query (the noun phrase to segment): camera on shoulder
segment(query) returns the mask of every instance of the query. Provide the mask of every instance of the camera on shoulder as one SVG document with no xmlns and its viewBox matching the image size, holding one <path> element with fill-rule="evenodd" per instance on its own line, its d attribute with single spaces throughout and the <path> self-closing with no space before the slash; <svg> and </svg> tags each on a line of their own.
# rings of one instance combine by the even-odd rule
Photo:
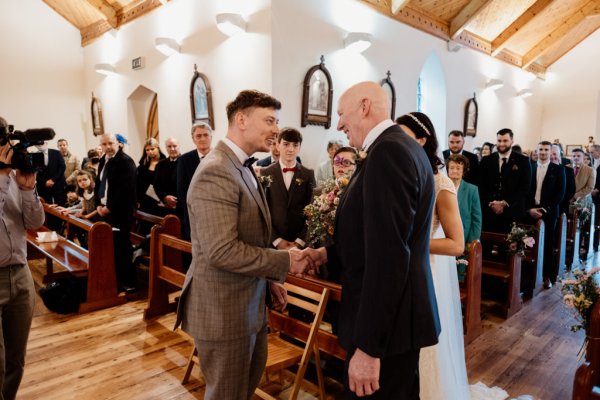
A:
<svg viewBox="0 0 600 400">
<path fill-rule="evenodd" d="M 44 128 L 28 129 L 24 131 L 15 131 L 13 125 L 4 126 L 0 125 L 0 146 L 4 146 L 6 143 L 10 143 L 10 147 L 13 151 L 12 160 L 10 165 L 6 164 L 0 162 L 0 169 L 9 168 L 17 169 L 25 173 L 29 173 L 37 171 L 44 167 L 44 158 L 42 153 L 29 153 L 26 149 L 31 146 L 42 145 L 46 141 L 54 138 L 56 132 L 51 128 Z"/>
</svg>

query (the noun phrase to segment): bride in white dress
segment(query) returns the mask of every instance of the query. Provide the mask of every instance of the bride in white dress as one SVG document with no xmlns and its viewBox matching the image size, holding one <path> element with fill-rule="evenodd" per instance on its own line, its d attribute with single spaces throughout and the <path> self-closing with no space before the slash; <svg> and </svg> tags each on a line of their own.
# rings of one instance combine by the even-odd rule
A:
<svg viewBox="0 0 600 400">
<path fill-rule="evenodd" d="M 430 159 L 434 171 L 435 191 L 435 203 L 433 212 L 430 247 L 430 261 L 441 326 L 441 331 L 438 344 L 421 350 L 419 364 L 420 386 L 420 399 L 425 400 L 459 400 L 506 399 L 507 393 L 497 388 L 490 389 L 481 384 L 469 387 L 466 370 L 460 294 L 455 257 L 464 252 L 464 238 L 454 183 L 439 169 L 444 165 L 437 155 L 438 144 L 433 125 L 426 115 L 418 112 L 413 112 L 398 118 L 396 122 L 402 127 L 404 131 L 422 146 Z"/>
</svg>

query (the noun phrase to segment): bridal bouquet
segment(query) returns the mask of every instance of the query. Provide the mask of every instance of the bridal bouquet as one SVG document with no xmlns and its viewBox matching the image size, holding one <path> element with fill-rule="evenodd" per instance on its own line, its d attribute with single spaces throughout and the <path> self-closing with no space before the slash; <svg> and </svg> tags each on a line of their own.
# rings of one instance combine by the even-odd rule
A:
<svg viewBox="0 0 600 400">
<path fill-rule="evenodd" d="M 517 254 L 523 257 L 526 247 L 531 248 L 535 245 L 535 240 L 532 236 L 533 231 L 533 227 L 529 228 L 525 228 L 517 226 L 517 224 L 513 222 L 511 230 L 507 236 L 506 240 L 509 244 L 509 252 L 513 254 Z"/>
<path fill-rule="evenodd" d="M 312 202 L 304 208 L 304 213 L 307 217 L 306 221 L 307 229 L 307 246 L 315 246 L 318 242 L 320 246 L 332 245 L 333 241 L 333 237 L 335 224 L 335 216 L 340 197 L 349 182 L 349 178 L 345 176 L 337 179 L 333 178 L 328 180 L 323 184 L 321 193 L 313 198 Z"/>
<path fill-rule="evenodd" d="M 590 327 L 592 309 L 595 303 L 600 297 L 600 288 L 598 282 L 598 272 L 600 268 L 596 267 L 587 272 L 577 269 L 572 272 L 572 279 L 565 279 L 561 281 L 562 286 L 561 290 L 565 304 L 574 311 L 576 319 L 579 323 L 571 326 L 571 331 L 575 332 L 584 329 L 587 333 Z"/>
</svg>

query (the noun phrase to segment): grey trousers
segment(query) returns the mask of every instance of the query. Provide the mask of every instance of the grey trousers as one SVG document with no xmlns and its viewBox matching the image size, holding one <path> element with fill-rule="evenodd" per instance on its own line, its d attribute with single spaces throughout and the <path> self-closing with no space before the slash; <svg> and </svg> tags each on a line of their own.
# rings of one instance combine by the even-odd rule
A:
<svg viewBox="0 0 600 400">
<path fill-rule="evenodd" d="M 27 343 L 32 320 L 35 301 L 35 290 L 31 274 L 27 265 L 14 265 L 0 268 L 0 317 L 1 321 L 0 332 L 0 400 L 14 400 L 23 375 Z"/>
<path fill-rule="evenodd" d="M 259 383 L 266 364 L 267 354 L 267 329 L 266 325 L 258 333 L 247 337 L 229 341 L 206 341 L 195 339 L 195 344 L 199 354 L 200 365 L 206 384 L 204 400 L 235 400 L 250 399 Z"/>
</svg>

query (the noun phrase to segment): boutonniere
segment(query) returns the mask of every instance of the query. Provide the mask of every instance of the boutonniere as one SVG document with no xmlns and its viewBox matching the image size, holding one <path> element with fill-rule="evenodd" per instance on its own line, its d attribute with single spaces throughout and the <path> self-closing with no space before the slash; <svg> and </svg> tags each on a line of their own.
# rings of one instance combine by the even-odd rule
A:
<svg viewBox="0 0 600 400">
<path fill-rule="evenodd" d="M 513 165 L 512 170 L 514 171 L 518 171 L 519 169 L 517 165 L 515 165 L 517 164 Z"/>
<path fill-rule="evenodd" d="M 258 176 L 259 183 L 260 182 L 264 189 L 269 188 L 273 181 L 272 177 L 269 175 L 262 175 Z"/>
<path fill-rule="evenodd" d="M 295 184 L 298 186 L 301 186 L 304 182 L 304 180 L 300 178 L 296 178 L 295 180 Z"/>
<path fill-rule="evenodd" d="M 362 163 L 366 158 L 368 154 L 365 150 L 359 150 L 357 154 L 356 163 L 358 165 L 362 164 Z"/>
</svg>

